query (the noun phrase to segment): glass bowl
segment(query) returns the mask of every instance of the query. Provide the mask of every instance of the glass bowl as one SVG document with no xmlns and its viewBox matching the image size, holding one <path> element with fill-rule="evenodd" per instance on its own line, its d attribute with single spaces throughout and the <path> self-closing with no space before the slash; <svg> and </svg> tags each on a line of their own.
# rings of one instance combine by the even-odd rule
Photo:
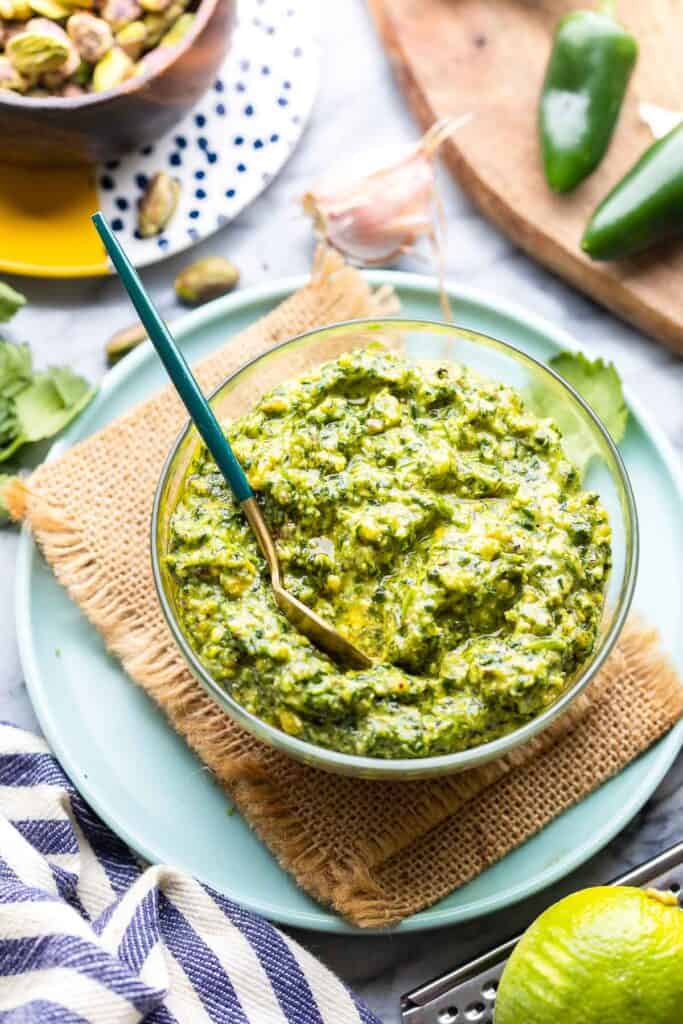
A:
<svg viewBox="0 0 683 1024">
<path fill-rule="evenodd" d="M 638 550 L 637 516 L 631 486 L 621 458 L 605 427 L 579 395 L 552 370 L 508 344 L 475 332 L 437 322 L 399 319 L 348 322 L 316 330 L 283 343 L 235 371 L 210 397 L 219 420 L 234 418 L 249 410 L 263 394 L 281 382 L 300 375 L 341 354 L 379 340 L 403 352 L 408 360 L 450 360 L 474 369 L 523 393 L 531 407 L 541 398 L 544 409 L 561 407 L 564 426 L 581 431 L 594 452 L 588 466 L 584 486 L 598 492 L 611 520 L 613 565 L 608 582 L 600 631 L 594 651 L 557 700 L 534 719 L 502 737 L 456 753 L 419 758 L 387 759 L 345 754 L 295 738 L 247 712 L 202 665 L 185 636 L 176 616 L 173 583 L 164 565 L 171 516 L 199 437 L 190 423 L 180 434 L 162 470 L 153 508 L 151 545 L 154 576 L 160 602 L 172 633 L 188 665 L 208 694 L 239 724 L 266 743 L 303 762 L 334 773 L 389 780 L 407 780 L 447 774 L 474 767 L 506 754 L 539 733 L 561 714 L 594 678 L 615 644 L 629 610 L 636 577 Z"/>
</svg>

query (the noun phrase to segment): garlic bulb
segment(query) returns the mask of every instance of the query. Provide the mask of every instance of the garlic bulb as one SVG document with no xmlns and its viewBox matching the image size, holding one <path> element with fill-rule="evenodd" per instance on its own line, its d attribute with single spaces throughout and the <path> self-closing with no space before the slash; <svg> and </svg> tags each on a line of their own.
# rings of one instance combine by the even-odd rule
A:
<svg viewBox="0 0 683 1024">
<path fill-rule="evenodd" d="M 435 182 L 433 160 L 439 146 L 469 119 L 471 114 L 458 118 L 447 118 L 435 123 L 423 137 L 417 146 L 400 152 L 389 163 L 385 153 L 361 174 L 356 167 L 355 172 L 325 179 L 302 197 L 303 209 L 312 217 L 317 234 L 350 260 L 362 265 L 379 265 L 389 262 L 410 249 L 421 236 L 436 237 L 434 229 Z"/>
<path fill-rule="evenodd" d="M 655 104 L 640 102 L 638 110 L 640 118 L 649 128 L 655 139 L 659 139 L 666 135 L 683 122 L 683 113 L 667 109 Z"/>
</svg>

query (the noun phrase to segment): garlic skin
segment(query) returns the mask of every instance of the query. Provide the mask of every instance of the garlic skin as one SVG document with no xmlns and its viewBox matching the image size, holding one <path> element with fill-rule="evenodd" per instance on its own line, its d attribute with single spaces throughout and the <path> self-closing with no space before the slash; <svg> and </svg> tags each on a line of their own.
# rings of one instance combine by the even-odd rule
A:
<svg viewBox="0 0 683 1024">
<path fill-rule="evenodd" d="M 435 238 L 434 221 L 435 181 L 433 160 L 440 145 L 471 118 L 471 114 L 458 118 L 449 118 L 436 122 L 423 137 L 416 147 L 404 148 L 388 163 L 385 152 L 382 156 L 382 163 L 374 169 L 366 168 L 365 173 L 326 178 L 301 198 L 304 211 L 312 217 L 316 234 L 352 262 L 362 265 L 380 265 L 391 261 L 412 248 L 419 238 L 426 235 Z"/>
<path fill-rule="evenodd" d="M 641 102 L 638 108 L 639 117 L 648 127 L 656 140 L 666 135 L 683 122 L 683 113 L 679 111 L 674 111 L 651 103 Z"/>
</svg>

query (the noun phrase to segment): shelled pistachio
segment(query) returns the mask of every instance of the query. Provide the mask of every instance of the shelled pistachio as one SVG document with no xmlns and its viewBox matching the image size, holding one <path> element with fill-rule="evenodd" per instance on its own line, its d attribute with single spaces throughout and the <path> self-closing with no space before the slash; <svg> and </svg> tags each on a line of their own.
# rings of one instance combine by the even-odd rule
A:
<svg viewBox="0 0 683 1024">
<path fill-rule="evenodd" d="M 113 46 L 96 64 L 93 71 L 91 87 L 94 92 L 106 91 L 119 85 L 132 75 L 134 68 L 134 64 L 130 57 L 119 47 Z"/>
<path fill-rule="evenodd" d="M 116 44 L 121 49 L 134 61 L 138 59 L 144 50 L 147 39 L 147 30 L 143 21 L 139 20 L 129 23 L 116 34 Z"/>
<path fill-rule="evenodd" d="M 149 181 L 140 203 L 138 215 L 138 231 L 143 238 L 153 237 L 161 232 L 169 222 L 176 209 L 180 194 L 180 182 L 164 172 L 158 172 Z"/>
<path fill-rule="evenodd" d="M 191 27 L 199 0 L 0 0 L 0 88 L 37 98 L 47 95 L 74 96 L 116 88 L 130 77 L 155 72 L 172 58 L 171 49 L 179 45 Z"/>
<path fill-rule="evenodd" d="M 175 278 L 174 287 L 177 296 L 184 304 L 193 306 L 201 304 L 233 290 L 239 281 L 239 272 L 233 263 L 223 257 L 208 257 L 194 262 L 183 269 Z"/>
<path fill-rule="evenodd" d="M 148 43 L 150 47 L 156 47 L 159 43 L 161 39 L 175 22 L 184 12 L 188 5 L 184 0 L 175 0 L 172 4 L 163 11 L 157 12 L 149 12 L 144 15 L 144 21 L 148 35 Z"/>
<path fill-rule="evenodd" d="M 92 74 L 92 65 L 82 59 L 72 78 L 72 82 L 83 88 L 84 88 L 89 84 Z"/>
<path fill-rule="evenodd" d="M 107 361 L 109 365 L 113 365 L 136 347 L 147 338 L 147 334 L 142 324 L 137 323 L 128 327 L 120 329 L 113 334 L 107 343 L 105 349 Z"/>
<path fill-rule="evenodd" d="M 12 36 L 5 48 L 6 56 L 18 72 L 23 75 L 38 75 L 59 69 L 68 61 L 71 51 L 71 44 L 68 37 L 59 26 L 45 19 L 33 19 L 26 23 L 25 29 Z"/>
<path fill-rule="evenodd" d="M 30 6 L 34 14 L 54 21 L 58 21 L 65 18 L 69 15 L 70 11 L 69 7 L 57 0 L 29 0 Z"/>
<path fill-rule="evenodd" d="M 161 39 L 159 44 L 160 48 L 166 48 L 174 46 L 178 44 L 190 29 L 195 19 L 194 13 L 184 13 L 179 17 Z"/>
<path fill-rule="evenodd" d="M 40 82 L 41 86 L 51 91 L 56 91 L 62 88 L 71 78 L 75 73 L 80 65 L 81 61 L 80 56 L 75 46 L 66 33 L 60 27 L 59 32 L 59 36 L 62 40 L 66 40 L 68 47 L 68 54 L 66 59 L 59 67 L 46 72 L 42 74 Z"/>
<path fill-rule="evenodd" d="M 139 0 L 140 4 L 144 11 L 151 13 L 161 13 L 171 6 L 172 0 Z"/>
</svg>

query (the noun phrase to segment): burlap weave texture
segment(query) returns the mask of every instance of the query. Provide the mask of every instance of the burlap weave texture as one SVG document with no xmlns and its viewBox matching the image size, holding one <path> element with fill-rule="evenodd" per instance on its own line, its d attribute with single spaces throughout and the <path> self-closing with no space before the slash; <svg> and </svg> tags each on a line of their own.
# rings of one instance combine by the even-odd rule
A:
<svg viewBox="0 0 683 1024">
<path fill-rule="evenodd" d="M 632 620 L 602 674 L 559 722 L 513 756 L 465 774 L 425 782 L 387 783 L 347 779 L 326 774 L 294 762 L 250 737 L 216 706 L 190 675 L 167 629 L 154 591 L 149 554 L 149 521 L 154 492 L 164 458 L 186 417 L 178 400 L 168 388 L 35 472 L 26 484 L 12 488 L 8 500 L 16 518 L 26 518 L 50 565 L 133 679 L 153 697 L 173 725 L 226 788 L 242 814 L 304 889 L 363 927 L 390 924 L 444 896 L 514 848 L 633 759 L 667 730 L 683 713 L 683 688 L 671 666 L 659 651 L 655 634 Z M 241 335 L 233 338 L 195 368 L 202 386 L 209 391 L 238 366 L 283 339 L 321 324 L 396 311 L 396 300 L 386 289 L 374 294 L 359 274 L 327 252 L 318 257 L 311 283 Z"/>
</svg>

